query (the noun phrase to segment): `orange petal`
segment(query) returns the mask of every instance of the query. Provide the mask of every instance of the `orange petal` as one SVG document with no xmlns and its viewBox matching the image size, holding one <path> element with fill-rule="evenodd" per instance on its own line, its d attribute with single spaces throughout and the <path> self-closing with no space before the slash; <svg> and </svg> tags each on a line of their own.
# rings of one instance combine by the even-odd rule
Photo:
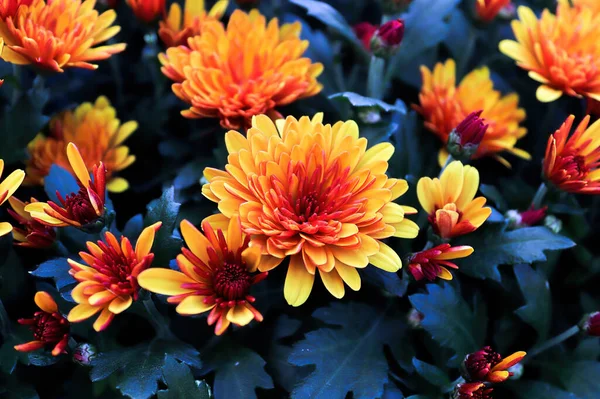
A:
<svg viewBox="0 0 600 399">
<path fill-rule="evenodd" d="M 50 313 L 54 313 L 58 312 L 58 307 L 56 303 L 50 295 L 47 292 L 41 291 L 35 294 L 34 301 L 39 308 L 45 312 Z"/>
</svg>

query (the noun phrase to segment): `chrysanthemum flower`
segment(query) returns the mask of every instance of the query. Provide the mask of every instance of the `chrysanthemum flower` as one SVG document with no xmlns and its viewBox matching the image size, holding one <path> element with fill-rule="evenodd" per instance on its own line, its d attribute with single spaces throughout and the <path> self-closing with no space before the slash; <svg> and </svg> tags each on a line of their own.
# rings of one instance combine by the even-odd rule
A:
<svg viewBox="0 0 600 399">
<path fill-rule="evenodd" d="M 102 162 L 93 167 L 93 180 L 89 174 L 77 147 L 73 143 L 69 143 L 66 152 L 72 169 L 76 176 L 80 191 L 68 194 L 64 197 L 65 193 L 56 192 L 60 205 L 52 201 L 45 202 L 33 202 L 25 206 L 25 211 L 29 213 L 34 220 L 51 227 L 61 227 L 72 226 L 80 228 L 85 228 L 101 219 L 104 215 L 106 195 L 105 190 L 105 178 L 106 172 Z"/>
<path fill-rule="evenodd" d="M 149 23 L 153 21 L 158 18 L 161 14 L 165 15 L 166 5 L 166 0 L 127 0 L 127 3 L 131 8 L 137 18 L 144 22 Z"/>
<path fill-rule="evenodd" d="M 479 173 L 476 168 L 468 165 L 464 166 L 460 161 L 453 161 L 445 168 L 440 178 L 434 178 L 424 177 L 419 180 L 417 186 L 417 193 L 420 204 L 429 216 L 429 220 L 435 233 L 443 238 L 450 238 L 469 233 L 481 226 L 491 213 L 491 209 L 484 206 L 487 200 L 483 197 L 474 198 L 479 186 Z"/>
<path fill-rule="evenodd" d="M 207 221 L 202 224 L 203 234 L 185 219 L 180 226 L 182 235 L 189 249 L 182 247 L 182 254 L 178 255 L 177 260 L 180 271 L 161 268 L 154 268 L 142 272 L 138 278 L 140 286 L 152 292 L 169 296 L 168 302 L 178 304 L 176 311 L 183 315 L 194 315 L 210 311 L 207 321 L 209 325 L 215 324 L 215 334 L 220 335 L 228 328 L 231 323 L 241 326 L 247 325 L 253 320 L 262 321 L 263 317 L 252 305 L 255 299 L 250 293 L 251 286 L 267 277 L 267 272 L 256 273 L 261 260 L 261 248 L 256 246 L 249 247 L 250 237 L 243 234 L 241 225 L 238 215 L 225 222 L 227 230 L 215 229 Z"/>
<path fill-rule="evenodd" d="M 576 7 L 583 8 L 587 8 L 591 9 L 594 13 L 597 16 L 600 12 L 600 3 L 596 0 L 571 0 L 572 4 Z"/>
<path fill-rule="evenodd" d="M 15 14 L 0 21 L 0 34 L 4 39 L 6 45 L 1 56 L 5 61 L 15 64 L 30 64 L 57 72 L 64 72 L 64 67 L 76 67 L 95 70 L 98 66 L 89 62 L 107 59 L 112 55 L 124 51 L 126 45 L 122 43 L 93 47 L 117 35 L 120 30 L 120 26 L 110 26 L 116 18 L 115 10 L 109 10 L 100 15 L 94 8 L 96 0 L 55 0 L 46 2 L 45 0 L 34 0 L 30 5 L 21 4 Z"/>
<path fill-rule="evenodd" d="M 466 356 L 461 368 L 463 376 L 467 381 L 486 381 L 494 383 L 502 382 L 509 378 L 512 374 L 508 369 L 521 361 L 526 356 L 526 352 L 520 351 L 513 354 L 503 359 L 497 352 L 493 351 L 491 347 L 487 346 L 480 350 Z"/>
<path fill-rule="evenodd" d="M 507 166 L 511 166 L 506 159 L 500 156 L 499 152 L 506 151 L 525 159 L 530 159 L 530 155 L 525 151 L 515 148 L 516 141 L 526 135 L 526 129 L 518 125 L 525 119 L 525 111 L 518 107 L 519 96 L 515 93 L 503 96 L 497 91 L 493 89 L 493 83 L 490 77 L 490 70 L 486 67 L 476 69 L 465 76 L 457 87 L 456 82 L 456 66 L 454 60 L 450 59 L 443 64 L 438 62 L 432 71 L 422 65 L 421 69 L 423 84 L 419 97 L 420 105 L 412 105 L 425 119 L 425 126 L 437 136 L 446 144 L 451 131 L 471 113 L 476 111 L 483 110 L 481 116 L 489 126 L 484 137 L 473 158 L 492 156 Z M 440 163 L 443 164 L 447 156 L 447 151 L 443 147 L 440 153 Z"/>
<path fill-rule="evenodd" d="M 480 382 L 468 382 L 464 383 L 459 383 L 455 388 L 452 398 L 455 399 L 492 399 L 493 388 L 487 387 L 484 383 Z"/>
<path fill-rule="evenodd" d="M 48 174 L 52 164 L 56 164 L 74 173 L 66 156 L 65 149 L 68 143 L 73 142 L 78 148 L 81 153 L 88 172 L 92 172 L 94 166 L 102 162 L 107 170 L 107 189 L 111 192 L 123 192 L 129 187 L 129 183 L 123 177 L 116 177 L 115 173 L 128 167 L 135 161 L 135 156 L 129 154 L 129 148 L 121 144 L 139 127 L 136 121 L 130 121 L 122 124 L 116 116 L 116 111 L 105 96 L 100 96 L 94 104 L 86 102 L 82 104 L 73 111 L 64 112 L 54 117 L 50 122 L 50 133 L 48 137 L 40 134 L 27 146 L 30 158 L 27 162 L 27 182 L 31 184 L 43 184 L 43 179 Z"/>
<path fill-rule="evenodd" d="M 412 255 L 409 260 L 409 271 L 418 282 L 424 278 L 433 281 L 437 278 L 451 281 L 453 277 L 448 268 L 458 269 L 458 266 L 449 260 L 464 258 L 468 256 L 473 252 L 473 248 L 469 246 L 461 246 L 451 247 L 450 244 L 442 244 L 435 247 L 421 251 Z"/>
<path fill-rule="evenodd" d="M 569 136 L 575 116 L 571 115 L 555 133 L 549 137 L 543 165 L 543 170 L 545 178 L 561 190 L 574 193 L 587 194 L 600 194 L 600 120 L 588 127 L 590 117 L 586 115 L 569 139 Z"/>
<path fill-rule="evenodd" d="M 204 0 L 186 0 L 183 12 L 179 3 L 173 3 L 170 8 L 167 18 L 163 21 L 159 21 L 159 29 L 158 33 L 164 44 L 168 47 L 172 47 L 187 44 L 189 38 L 201 34 L 201 25 L 207 21 L 217 21 L 221 19 L 225 12 L 229 4 L 229 0 L 218 0 L 207 14 L 205 7 Z"/>
<path fill-rule="evenodd" d="M 22 5 L 30 6 L 34 0 L 0 0 L 0 19 L 5 20 L 9 17 L 13 17 L 17 14 L 17 9 Z"/>
<path fill-rule="evenodd" d="M 68 262 L 71 267 L 70 273 L 79 283 L 70 293 L 77 304 L 70 312 L 67 319 L 71 322 L 80 322 L 100 313 L 93 326 L 96 331 L 101 331 L 108 327 L 115 315 L 121 313 L 130 307 L 133 301 L 137 300 L 140 287 L 137 280 L 140 273 L 151 265 L 154 255 L 151 251 L 156 231 L 161 227 L 161 221 L 143 229 L 138 239 L 134 250 L 128 238 L 122 236 L 120 242 L 111 232 L 106 232 L 104 241 L 98 241 L 97 245 L 92 242 L 87 242 L 87 248 L 89 252 L 80 252 L 79 255 L 88 266 L 69 259 Z"/>
<path fill-rule="evenodd" d="M 25 172 L 22 170 L 15 170 L 7 177 L 3 180 L 0 180 L 0 205 L 10 198 L 22 183 L 25 177 Z M 6 222 L 0 222 L 0 237 L 4 236 L 12 231 L 12 227 L 10 223 Z M 0 158 L 0 177 L 1 179 L 4 168 L 4 161 Z"/>
<path fill-rule="evenodd" d="M 512 0 L 476 0 L 476 12 L 479 19 L 485 22 L 490 22 L 499 14 L 502 9 L 510 4 Z"/>
<path fill-rule="evenodd" d="M 70 326 L 69 322 L 60 314 L 56 303 L 48 293 L 41 291 L 36 293 L 34 300 L 40 311 L 35 312 L 33 318 L 29 319 L 18 319 L 19 324 L 26 325 L 33 331 L 34 340 L 24 344 L 17 345 L 14 347 L 17 351 L 26 352 L 34 351 L 46 347 L 52 347 L 52 355 L 55 356 L 65 353 L 69 338 Z"/>
<path fill-rule="evenodd" d="M 265 115 L 255 116 L 246 137 L 234 130 L 226 133 L 226 143 L 229 155 L 225 171 L 208 168 L 203 173 L 209 183 L 203 186 L 204 195 L 218 204 L 219 209 L 227 218 L 239 214 L 245 234 L 251 235 L 252 245 L 260 245 L 264 259 L 258 267 L 260 271 L 267 271 L 279 265 L 287 256 L 291 256 L 283 294 L 290 305 L 299 306 L 306 301 L 311 291 L 317 271 L 326 287 L 334 297 L 341 298 L 344 294 L 344 282 L 353 290 L 360 290 L 361 280 L 356 268 L 364 268 L 370 263 L 386 271 L 395 272 L 402 266 L 399 256 L 381 240 L 390 237 L 414 238 L 418 233 L 418 226 L 403 216 L 417 212 L 414 208 L 398 205 L 392 201 L 406 192 L 408 188 L 406 181 L 388 178 L 385 173 L 395 148 L 389 143 L 381 143 L 367 150 L 367 140 L 359 137 L 358 127 L 354 121 L 339 122 L 332 126 L 322 124 L 322 114 L 317 114 L 312 120 L 306 116 L 298 120 L 290 116 L 277 122 L 277 126 Z"/>
<path fill-rule="evenodd" d="M 320 63 L 313 64 L 310 59 L 301 57 L 309 43 L 300 39 L 301 24 L 297 22 L 280 26 L 276 18 L 267 23 L 265 18 L 256 9 L 247 14 L 237 9 L 232 15 L 226 29 L 217 21 L 207 21 L 201 24 L 201 35 L 188 39 L 189 48 L 184 46 L 172 47 L 159 56 L 164 74 L 176 82 L 172 87 L 175 95 L 192 106 L 181 113 L 188 118 L 219 117 L 222 127 L 236 129 L 249 126 L 252 116 L 262 114 L 277 116 L 276 107 L 289 104 L 299 99 L 316 95 L 322 88 L 315 78 L 321 74 L 323 67 Z"/>
<path fill-rule="evenodd" d="M 38 202 L 35 198 L 31 198 L 30 202 L 22 202 L 14 196 L 8 199 L 13 210 L 8 210 L 9 214 L 19 223 L 19 227 L 13 227 L 13 237 L 15 241 L 15 245 L 31 248 L 48 248 L 52 246 L 56 239 L 56 233 L 54 228 L 45 225 L 33 219 L 29 213 L 25 211 L 24 207 L 30 203 Z"/>
<path fill-rule="evenodd" d="M 571 7 L 567 0 L 562 0 L 558 3 L 556 16 L 546 9 L 538 19 L 530 8 L 523 6 L 518 7 L 519 20 L 512 21 L 512 27 L 517 41 L 503 40 L 500 44 L 500 51 L 516 61 L 518 66 L 528 71 L 531 78 L 541 83 L 536 92 L 538 100 L 544 102 L 551 102 L 565 94 L 578 97 L 585 96 L 600 101 L 600 46 L 596 45 L 599 32 L 600 14 L 587 7 Z"/>
</svg>

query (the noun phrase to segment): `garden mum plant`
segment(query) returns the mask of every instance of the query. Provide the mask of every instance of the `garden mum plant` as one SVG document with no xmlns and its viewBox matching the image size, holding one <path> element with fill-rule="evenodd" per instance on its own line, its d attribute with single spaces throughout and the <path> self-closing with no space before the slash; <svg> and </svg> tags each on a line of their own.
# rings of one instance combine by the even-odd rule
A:
<svg viewBox="0 0 600 399">
<path fill-rule="evenodd" d="M 400 399 L 595 399 L 600 397 L 600 255 L 596 238 L 600 232 L 600 1 L 589 0 L 0 0 L 0 398 L 31 398 Z"/>
</svg>

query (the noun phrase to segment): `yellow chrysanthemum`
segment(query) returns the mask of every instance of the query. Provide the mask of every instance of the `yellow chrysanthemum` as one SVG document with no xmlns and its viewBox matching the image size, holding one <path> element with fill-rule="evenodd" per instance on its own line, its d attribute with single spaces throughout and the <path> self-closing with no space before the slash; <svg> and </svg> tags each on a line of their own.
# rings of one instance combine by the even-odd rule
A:
<svg viewBox="0 0 600 399">
<path fill-rule="evenodd" d="M 120 30 L 120 26 L 111 26 L 116 18 L 115 10 L 109 10 L 100 15 L 94 8 L 96 0 L 35 0 L 31 2 L 22 0 L 19 6 L 9 5 L 3 10 L 7 15 L 0 19 L 0 36 L 4 39 L 6 46 L 1 56 L 5 61 L 15 64 L 30 64 L 57 72 L 63 72 L 65 67 L 76 67 L 95 70 L 98 66 L 89 62 L 108 59 L 111 55 L 125 51 L 126 43 L 96 46 L 114 37 Z"/>
<path fill-rule="evenodd" d="M 545 9 L 539 19 L 530 8 L 523 6 L 518 8 L 519 20 L 512 21 L 512 27 L 517 41 L 503 40 L 500 44 L 500 51 L 515 60 L 518 66 L 528 71 L 531 78 L 541 83 L 536 92 L 538 100 L 544 102 L 552 102 L 565 94 L 578 97 L 584 96 L 600 101 L 600 46 L 598 39 L 600 32 L 600 13 L 588 7 L 571 7 L 567 0 L 561 0 L 558 5 L 556 15 Z"/>
<path fill-rule="evenodd" d="M 219 21 L 224 14 L 229 4 L 229 0 L 218 0 L 207 14 L 205 7 L 204 0 L 186 0 L 183 12 L 181 6 L 177 3 L 172 3 L 167 17 L 164 21 L 160 21 L 158 34 L 163 42 L 167 47 L 172 47 L 182 45 L 186 45 L 189 38 L 201 34 L 201 24 L 207 21 Z"/>
<path fill-rule="evenodd" d="M 1 205 L 10 198 L 19 187 L 23 181 L 25 177 L 25 172 L 22 170 L 15 170 L 7 177 L 3 180 L 0 180 L 0 205 Z M 10 223 L 6 222 L 0 222 L 0 237 L 6 235 L 12 231 L 12 227 Z M 0 158 L 0 179 L 4 170 L 4 161 Z"/>
<path fill-rule="evenodd" d="M 267 23 L 265 17 L 256 10 L 246 14 L 238 9 L 232 14 L 226 29 L 217 21 L 207 21 L 201 25 L 201 35 L 188 39 L 188 46 L 172 47 L 159 56 L 164 74 L 176 82 L 172 87 L 175 94 L 191 106 L 181 114 L 188 118 L 219 118 L 223 127 L 237 129 L 249 126 L 252 116 L 262 114 L 277 116 L 275 108 L 319 93 L 323 86 L 316 81 L 323 69 L 322 63 L 313 64 L 310 59 L 301 57 L 309 43 L 300 39 L 301 24 L 297 22 L 280 26 L 276 18 Z"/>
<path fill-rule="evenodd" d="M 510 166 L 509 162 L 497 153 L 506 151 L 525 159 L 530 159 L 530 155 L 526 152 L 515 147 L 517 140 L 526 135 L 527 130 L 519 125 L 525 118 L 525 111 L 518 107 L 519 96 L 514 92 L 503 97 L 499 91 L 494 90 L 489 69 L 485 67 L 475 69 L 464 77 L 456 87 L 456 66 L 454 60 L 450 59 L 443 63 L 437 63 L 432 72 L 425 66 L 421 67 L 423 83 L 419 97 L 421 104 L 412 106 L 425 118 L 425 126 L 437 136 L 446 144 L 451 131 L 472 112 L 483 110 L 481 116 L 489 126 L 473 158 L 492 156 L 507 166 Z M 440 152 L 440 164 L 444 164 L 447 157 L 447 151 L 443 147 Z"/>
<path fill-rule="evenodd" d="M 116 111 L 105 96 L 100 96 L 95 103 L 83 103 L 73 111 L 64 112 L 54 117 L 50 123 L 50 136 L 39 135 L 27 146 L 30 158 L 27 163 L 27 182 L 37 184 L 43 184 L 43 178 L 48 174 L 52 164 L 56 164 L 74 173 L 67 158 L 65 150 L 69 142 L 74 143 L 78 148 L 90 173 L 94 166 L 102 162 L 107 170 L 107 189 L 112 192 L 121 192 L 126 190 L 130 184 L 123 178 L 114 176 L 115 173 L 126 168 L 135 161 L 135 156 L 129 154 L 129 148 L 121 144 L 139 127 L 136 121 L 130 121 L 122 124 L 116 116 Z"/>
<path fill-rule="evenodd" d="M 395 149 L 390 143 L 381 143 L 367 150 L 367 140 L 359 137 L 359 129 L 354 121 L 341 122 L 331 125 L 322 123 L 322 113 L 313 118 L 303 117 L 298 120 L 290 116 L 277 122 L 277 127 L 267 115 L 254 116 L 247 137 L 233 130 L 226 133 L 226 143 L 229 155 L 225 171 L 209 168 L 205 169 L 204 175 L 209 182 L 203 188 L 204 195 L 218 204 L 219 209 L 227 218 L 239 214 L 245 234 L 251 235 L 251 246 L 261 246 L 263 257 L 258 270 L 269 271 L 290 255 L 290 261 L 283 293 L 289 305 L 299 306 L 309 298 L 317 271 L 328 290 L 338 299 L 345 294 L 344 282 L 353 290 L 360 290 L 361 280 L 356 268 L 365 268 L 369 263 L 386 271 L 395 272 L 402 266 L 401 260 L 393 249 L 380 240 L 391 237 L 414 238 L 418 233 L 418 226 L 404 215 L 416 213 L 416 209 L 391 202 L 407 192 L 408 186 L 405 180 L 393 179 L 386 176 L 388 162 Z"/>
</svg>

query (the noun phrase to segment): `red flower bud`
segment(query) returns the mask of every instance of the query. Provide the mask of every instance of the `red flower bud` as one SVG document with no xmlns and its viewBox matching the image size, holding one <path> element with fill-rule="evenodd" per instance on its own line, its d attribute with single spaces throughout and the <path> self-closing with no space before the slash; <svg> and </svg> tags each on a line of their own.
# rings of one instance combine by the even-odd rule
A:
<svg viewBox="0 0 600 399">
<path fill-rule="evenodd" d="M 485 124 L 485 120 L 480 117 L 483 110 L 470 113 L 450 134 L 448 139 L 447 148 L 451 155 L 457 159 L 468 160 L 476 153 L 479 146 L 483 139 L 489 125 Z"/>
<path fill-rule="evenodd" d="M 535 209 L 532 205 L 528 210 L 524 211 L 520 214 L 521 218 L 521 224 L 525 226 L 532 226 L 536 224 L 542 220 L 546 215 L 547 206 L 545 206 L 539 209 Z"/>
<path fill-rule="evenodd" d="M 582 324 L 582 330 L 587 334 L 591 336 L 600 336 L 600 312 L 595 312 L 586 316 Z"/>
<path fill-rule="evenodd" d="M 97 350 L 95 346 L 88 343 L 84 343 L 79 345 L 74 349 L 73 354 L 73 361 L 81 365 L 87 366 L 91 365 L 92 360 L 97 356 Z"/>
<path fill-rule="evenodd" d="M 517 352 L 505 358 L 503 358 L 488 345 L 480 350 L 466 356 L 461 368 L 461 372 L 466 381 L 486 381 L 496 383 L 504 381 L 513 375 L 507 370 L 522 360 L 526 353 L 524 352 Z"/>
<path fill-rule="evenodd" d="M 383 24 L 373 35 L 370 45 L 372 51 L 375 56 L 382 58 L 387 58 L 394 54 L 398 49 L 404 36 L 404 22 L 400 19 L 396 19 Z"/>
<path fill-rule="evenodd" d="M 377 31 L 378 27 L 377 26 L 367 22 L 362 22 L 352 27 L 357 37 L 363 44 L 366 49 L 370 51 L 371 40 L 373 36 L 373 34 Z"/>
<path fill-rule="evenodd" d="M 457 384 L 453 395 L 453 399 L 491 399 L 492 397 L 493 388 L 486 387 L 484 383 L 478 382 L 468 383 Z"/>
</svg>

